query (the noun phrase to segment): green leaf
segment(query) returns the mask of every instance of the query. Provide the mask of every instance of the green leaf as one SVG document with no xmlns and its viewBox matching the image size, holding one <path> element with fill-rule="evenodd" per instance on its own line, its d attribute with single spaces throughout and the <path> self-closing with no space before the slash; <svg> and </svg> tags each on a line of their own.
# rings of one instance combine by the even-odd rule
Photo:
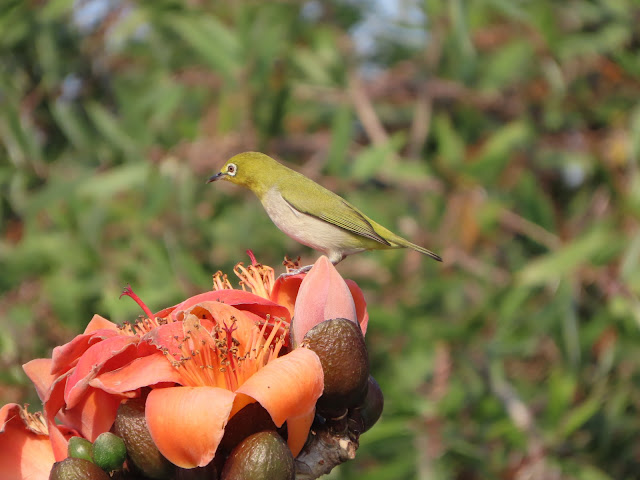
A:
<svg viewBox="0 0 640 480">
<path fill-rule="evenodd" d="M 502 172 L 512 158 L 514 151 L 525 146 L 529 143 L 531 136 L 531 131 L 529 126 L 526 121 L 517 121 L 505 125 L 494 133 L 489 139 L 483 147 L 482 152 L 477 160 L 465 166 L 465 172 L 471 175 L 484 183 L 488 183 L 495 180 Z"/>
<path fill-rule="evenodd" d="M 89 116 L 100 133 L 110 141 L 113 147 L 117 148 L 134 157 L 138 151 L 138 146 L 134 140 L 121 125 L 120 119 L 99 103 L 93 101 L 86 104 L 86 109 Z"/>
<path fill-rule="evenodd" d="M 600 410 L 602 406 L 602 399 L 598 396 L 592 396 L 584 401 L 579 405 L 571 410 L 565 418 L 560 427 L 558 433 L 562 438 L 566 438 L 580 428 Z"/>
<path fill-rule="evenodd" d="M 576 239 L 571 243 L 554 252 L 550 253 L 528 263 L 517 275 L 518 284 L 531 286 L 554 282 L 573 273 L 581 266 L 592 264 L 594 260 L 616 253 L 620 247 L 620 237 L 613 232 L 602 228 L 598 228 Z"/>
<path fill-rule="evenodd" d="M 77 190 L 78 195 L 91 198 L 100 201 L 113 197 L 120 192 L 134 190 L 142 186 L 148 176 L 151 167 L 146 163 L 142 162 L 137 163 L 127 164 L 114 168 L 102 173 L 94 175 L 81 183 Z"/>
<path fill-rule="evenodd" d="M 354 160 L 352 171 L 352 176 L 360 180 L 372 178 L 387 163 L 393 163 L 393 156 L 398 153 L 400 149 L 404 144 L 407 136 L 403 133 L 399 133 L 392 136 L 386 143 L 379 145 L 373 145 L 363 150 Z"/>
<path fill-rule="evenodd" d="M 344 105 L 338 108 L 333 116 L 331 128 L 332 135 L 331 142 L 327 156 L 327 173 L 335 175 L 340 175 L 344 174 L 344 167 L 349 154 L 348 150 L 350 144 L 353 127 L 352 127 L 354 119 L 352 110 L 350 106 Z"/>
<path fill-rule="evenodd" d="M 39 8 L 40 18 L 46 21 L 54 21 L 59 20 L 70 14 L 74 4 L 74 0 L 49 0 Z"/>
<path fill-rule="evenodd" d="M 240 44 L 233 31 L 212 16 L 195 17 L 182 15 L 175 15 L 170 18 L 168 25 L 204 59 L 216 70 L 231 79 L 235 78 L 241 65 L 242 58 Z"/>
<path fill-rule="evenodd" d="M 82 118 L 77 108 L 72 103 L 58 100 L 51 103 L 51 112 L 57 123 L 67 137 L 78 150 L 85 151 L 89 150 L 92 142 L 92 135 L 86 125 L 86 120 Z"/>
</svg>

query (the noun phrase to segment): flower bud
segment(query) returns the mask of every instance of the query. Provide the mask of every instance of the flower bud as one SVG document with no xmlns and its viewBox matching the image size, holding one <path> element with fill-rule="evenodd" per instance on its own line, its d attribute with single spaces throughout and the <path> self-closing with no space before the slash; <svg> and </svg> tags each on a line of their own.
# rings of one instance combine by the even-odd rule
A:
<svg viewBox="0 0 640 480">
<path fill-rule="evenodd" d="M 159 451 L 152 439 L 145 418 L 145 398 L 134 398 L 120 405 L 114 425 L 114 433 L 123 439 L 125 444 L 129 461 L 144 475 L 152 479 L 166 479 L 170 477 L 173 471 L 174 467 Z"/>
<path fill-rule="evenodd" d="M 355 412 L 361 419 L 363 429 L 362 432 L 363 433 L 370 429 L 378 420 L 382 413 L 384 405 L 384 400 L 382 392 L 378 383 L 372 376 L 369 376 L 368 383 L 367 392 L 362 404 L 355 408 Z"/>
<path fill-rule="evenodd" d="M 340 318 L 323 321 L 311 329 L 305 336 L 302 345 L 309 348 L 317 354 L 321 362 L 324 373 L 324 391 L 317 404 L 319 413 L 332 417 L 340 416 L 349 408 L 359 404 L 363 399 L 366 391 L 369 374 L 369 362 L 365 342 L 359 325 L 349 320 Z"/>
<path fill-rule="evenodd" d="M 126 457 L 127 452 L 124 441 L 119 437 L 109 432 L 104 432 L 98 436 L 94 442 L 93 451 L 94 463 L 107 472 L 121 469 Z"/>
<path fill-rule="evenodd" d="M 70 438 L 68 445 L 68 456 L 70 457 L 84 459 L 88 461 L 93 462 L 93 446 L 91 442 L 81 437 L 75 437 Z"/>
<path fill-rule="evenodd" d="M 49 475 L 49 480 L 109 480 L 109 475 L 98 466 L 91 462 L 84 459 L 70 457 L 62 461 L 55 463 Z"/>
<path fill-rule="evenodd" d="M 236 446 L 226 461 L 222 471 L 221 480 L 295 480 L 294 460 L 292 454 L 284 440 L 274 431 L 264 431 L 251 435 Z"/>
</svg>

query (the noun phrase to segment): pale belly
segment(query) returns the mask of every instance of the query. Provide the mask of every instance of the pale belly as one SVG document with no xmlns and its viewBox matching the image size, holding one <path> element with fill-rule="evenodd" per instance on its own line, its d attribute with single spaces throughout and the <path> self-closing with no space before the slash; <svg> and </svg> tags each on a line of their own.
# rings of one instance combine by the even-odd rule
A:
<svg viewBox="0 0 640 480">
<path fill-rule="evenodd" d="M 302 244 L 326 254 L 332 262 L 336 263 L 346 256 L 355 253 L 368 249 L 363 244 L 368 240 L 322 220 L 296 210 L 283 199 L 279 192 L 273 191 L 267 193 L 261 201 L 267 213 L 273 222 L 282 232 Z"/>
</svg>

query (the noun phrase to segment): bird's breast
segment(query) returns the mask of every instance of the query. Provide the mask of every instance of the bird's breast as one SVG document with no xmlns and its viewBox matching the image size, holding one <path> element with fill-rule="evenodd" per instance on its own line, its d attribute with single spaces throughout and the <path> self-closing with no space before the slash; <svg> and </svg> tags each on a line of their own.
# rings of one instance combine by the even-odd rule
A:
<svg viewBox="0 0 640 480">
<path fill-rule="evenodd" d="M 283 232 L 291 238 L 305 245 L 327 254 L 334 252 L 346 255 L 364 250 L 361 240 L 358 236 L 339 227 L 297 210 L 284 199 L 278 190 L 272 189 L 264 195 L 261 201 L 267 213 L 275 225 Z"/>
</svg>

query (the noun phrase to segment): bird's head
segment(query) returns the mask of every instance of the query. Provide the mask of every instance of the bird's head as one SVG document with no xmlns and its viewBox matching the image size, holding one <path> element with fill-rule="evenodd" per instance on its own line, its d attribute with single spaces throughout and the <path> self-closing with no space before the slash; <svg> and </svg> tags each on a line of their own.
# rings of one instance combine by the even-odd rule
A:
<svg viewBox="0 0 640 480">
<path fill-rule="evenodd" d="M 257 192 L 265 188 L 268 184 L 269 180 L 273 175 L 277 175 L 276 169 L 279 165 L 276 161 L 264 154 L 257 152 L 245 152 L 236 155 L 227 160 L 219 172 L 208 179 L 207 183 L 213 182 L 222 179 L 245 187 Z"/>
</svg>

